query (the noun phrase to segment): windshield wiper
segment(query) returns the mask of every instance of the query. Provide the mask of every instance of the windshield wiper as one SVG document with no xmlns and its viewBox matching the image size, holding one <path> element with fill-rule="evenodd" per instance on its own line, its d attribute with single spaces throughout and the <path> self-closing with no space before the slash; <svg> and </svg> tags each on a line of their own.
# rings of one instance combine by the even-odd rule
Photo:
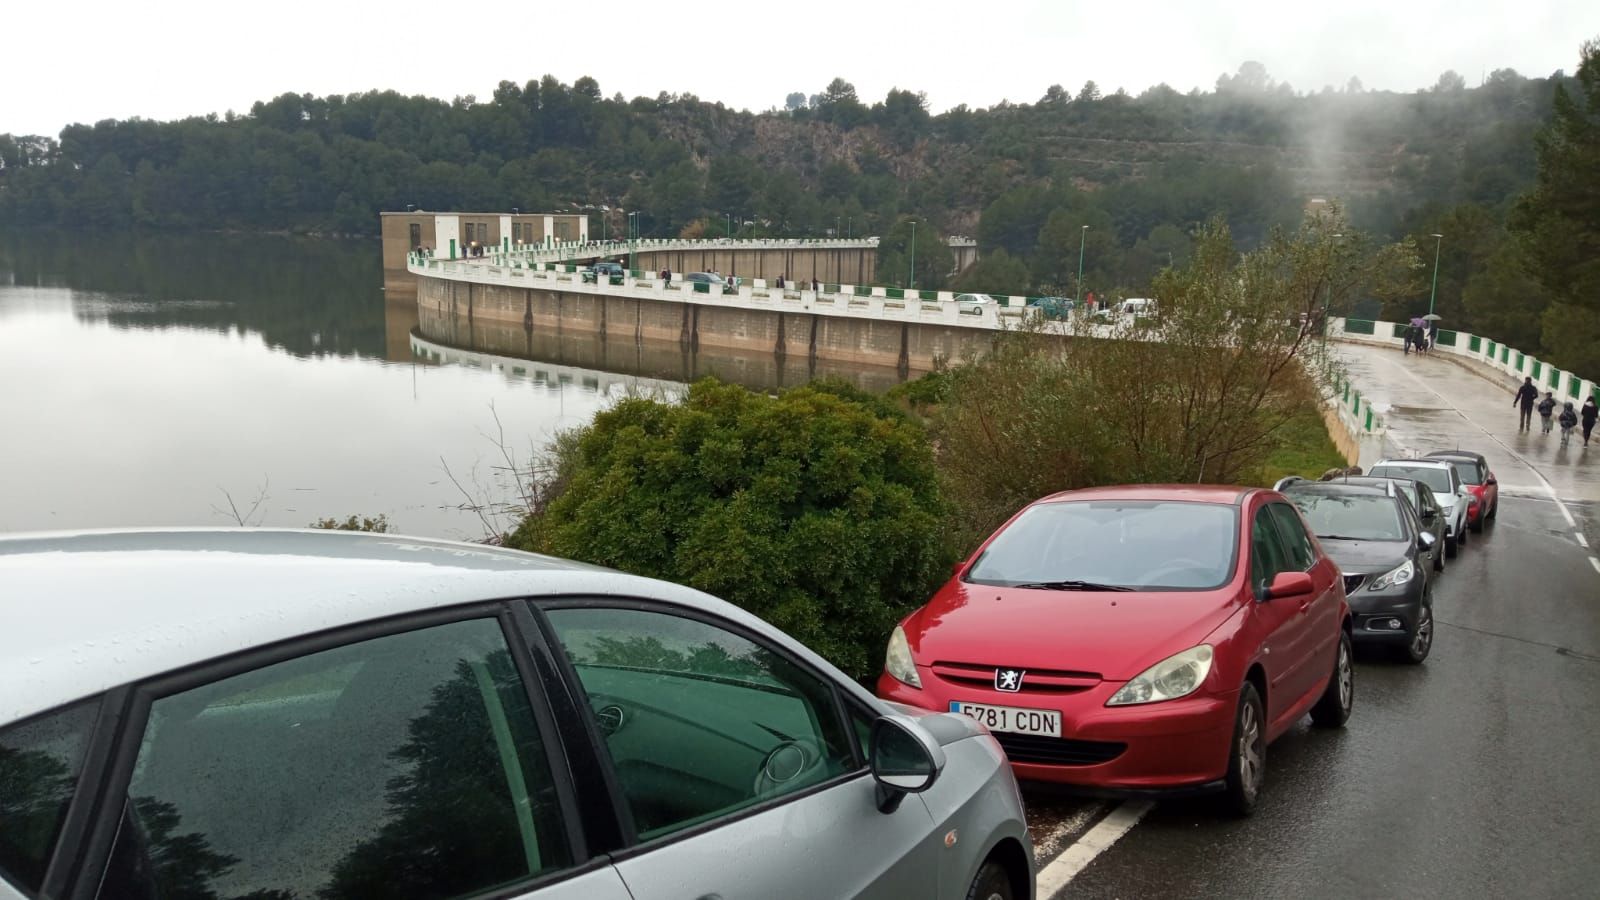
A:
<svg viewBox="0 0 1600 900">
<path fill-rule="evenodd" d="M 1347 540 L 1353 541 L 1369 540 L 1369 538 L 1334 534 L 1320 534 L 1316 536 L 1320 539 Z"/>
<path fill-rule="evenodd" d="M 1011 585 L 1016 588 L 1057 590 L 1066 591 L 1111 591 L 1124 592 L 1133 590 L 1133 588 L 1117 585 L 1112 585 L 1079 580 L 1059 580 L 1055 581 L 1024 583 Z"/>
</svg>

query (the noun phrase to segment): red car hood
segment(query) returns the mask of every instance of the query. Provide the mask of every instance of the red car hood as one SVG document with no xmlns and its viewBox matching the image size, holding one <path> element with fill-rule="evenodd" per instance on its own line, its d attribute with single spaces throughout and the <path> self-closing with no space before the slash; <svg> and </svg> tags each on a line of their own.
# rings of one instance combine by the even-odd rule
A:
<svg viewBox="0 0 1600 900">
<path fill-rule="evenodd" d="M 916 664 L 955 663 L 1093 673 L 1107 680 L 1126 681 L 1160 660 L 1198 644 L 1238 609 L 1234 588 L 1185 592 L 1100 592 L 1023 589 L 968 584 L 952 578 L 929 603 L 906 620 L 905 630 Z"/>
</svg>

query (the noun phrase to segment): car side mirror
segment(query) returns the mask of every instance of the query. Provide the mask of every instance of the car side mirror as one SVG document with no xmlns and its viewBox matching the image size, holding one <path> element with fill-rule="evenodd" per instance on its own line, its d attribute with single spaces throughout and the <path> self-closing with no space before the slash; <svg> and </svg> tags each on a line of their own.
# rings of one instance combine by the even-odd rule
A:
<svg viewBox="0 0 1600 900">
<path fill-rule="evenodd" d="M 1491 486 L 1497 485 L 1497 480 L 1492 474 L 1486 479 L 1485 484 Z"/>
<path fill-rule="evenodd" d="M 1425 522 L 1434 520 L 1437 514 L 1435 510 L 1430 508 L 1431 509 L 1424 509 L 1420 515 L 1421 520 Z"/>
<path fill-rule="evenodd" d="M 1421 549 L 1428 550 L 1432 548 L 1436 542 L 1436 536 L 1430 532 L 1421 532 L 1418 537 L 1419 545 Z"/>
<path fill-rule="evenodd" d="M 1284 599 L 1310 595 L 1314 590 L 1314 586 L 1311 576 L 1305 572 L 1280 572 L 1273 579 L 1269 585 L 1266 594 L 1267 600 Z"/>
<path fill-rule="evenodd" d="M 924 792 L 936 782 L 946 762 L 942 747 L 923 729 L 908 717 L 881 716 L 871 725 L 869 763 L 873 777 L 877 784 L 877 807 L 883 813 L 893 813 L 906 794 Z"/>
</svg>

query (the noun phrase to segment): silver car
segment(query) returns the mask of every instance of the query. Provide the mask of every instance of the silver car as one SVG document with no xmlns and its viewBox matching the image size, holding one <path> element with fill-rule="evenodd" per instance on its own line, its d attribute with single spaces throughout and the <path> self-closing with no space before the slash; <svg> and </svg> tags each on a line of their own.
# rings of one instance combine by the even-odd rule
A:
<svg viewBox="0 0 1600 900">
<path fill-rule="evenodd" d="M 1377 461 L 1366 474 L 1375 477 L 1415 480 L 1429 487 L 1446 521 L 1446 558 L 1456 558 L 1459 549 L 1468 543 L 1469 507 L 1477 502 L 1450 461 L 1433 458 L 1390 458 Z"/>
<path fill-rule="evenodd" d="M 1016 785 L 997 742 L 967 717 L 923 713 L 883 703 L 794 640 L 737 607 L 685 587 L 561 560 L 470 544 L 340 532 L 168 531 L 22 536 L 0 539 L 0 898 L 345 897 L 731 898 L 947 897 L 1032 898 L 1033 862 Z"/>
</svg>

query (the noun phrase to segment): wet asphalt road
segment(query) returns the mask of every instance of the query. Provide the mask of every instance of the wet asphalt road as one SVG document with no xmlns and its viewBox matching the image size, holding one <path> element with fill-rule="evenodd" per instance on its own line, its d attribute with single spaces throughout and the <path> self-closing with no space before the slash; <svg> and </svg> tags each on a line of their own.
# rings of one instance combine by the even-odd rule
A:
<svg viewBox="0 0 1600 900">
<path fill-rule="evenodd" d="M 1161 803 L 1081 871 L 1055 896 L 1094 898 L 1563 897 L 1600 896 L 1600 446 L 1560 448 L 1557 437 L 1518 432 L 1509 402 L 1515 382 L 1443 359 L 1408 357 L 1385 347 L 1340 346 L 1350 374 L 1368 397 L 1382 402 L 1392 451 L 1402 456 L 1461 446 L 1484 451 L 1501 484 L 1499 520 L 1471 539 L 1435 586 L 1436 637 L 1432 656 L 1421 668 L 1397 664 L 1382 653 L 1358 651 L 1356 710 L 1341 732 L 1312 731 L 1306 721 L 1269 748 L 1266 790 L 1258 813 L 1243 822 L 1222 817 L 1203 801 Z M 1027 793 L 1041 870 L 1118 804 Z M 1562 496 L 1571 524 L 1551 495 Z"/>
</svg>

